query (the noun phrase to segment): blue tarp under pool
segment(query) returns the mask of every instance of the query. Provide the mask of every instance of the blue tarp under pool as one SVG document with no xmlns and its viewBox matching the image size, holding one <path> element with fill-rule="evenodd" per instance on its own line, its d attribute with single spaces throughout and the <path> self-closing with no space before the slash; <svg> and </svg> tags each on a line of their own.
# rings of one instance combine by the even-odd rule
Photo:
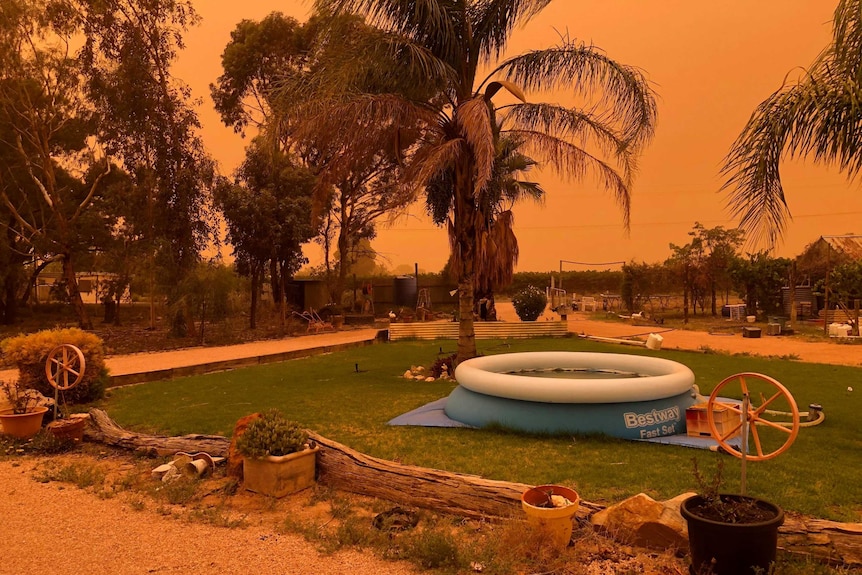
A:
<svg viewBox="0 0 862 575">
<path fill-rule="evenodd" d="M 449 418 L 444 411 L 448 397 L 444 397 L 401 415 L 389 421 L 388 425 L 399 426 L 450 427 L 469 428 L 474 428 L 464 423 Z M 717 449 L 717 443 L 711 437 L 694 437 L 682 434 L 645 439 L 634 439 L 639 441 L 706 449 Z M 728 442 L 738 449 L 742 443 L 739 437 Z"/>
</svg>

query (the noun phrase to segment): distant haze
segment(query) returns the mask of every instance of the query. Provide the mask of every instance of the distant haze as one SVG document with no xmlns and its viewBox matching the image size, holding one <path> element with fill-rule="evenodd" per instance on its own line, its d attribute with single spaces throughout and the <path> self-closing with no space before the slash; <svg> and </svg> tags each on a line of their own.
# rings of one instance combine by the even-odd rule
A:
<svg viewBox="0 0 862 575">
<path fill-rule="evenodd" d="M 727 0 L 723 2 L 693 2 L 689 0 L 557 0 L 525 29 L 517 31 L 510 45 L 510 54 L 551 45 L 562 35 L 603 48 L 612 59 L 644 69 L 659 94 L 658 134 L 642 158 L 633 193 L 631 235 L 625 236 L 620 212 L 610 196 L 589 180 L 576 183 L 561 182 L 550 173 L 539 172 L 531 178 L 542 183 L 548 193 L 545 205 L 524 204 L 514 207 L 521 256 L 517 271 L 547 271 L 559 269 L 561 260 L 589 263 L 620 261 L 659 262 L 670 256 L 669 243 L 684 244 L 696 220 L 708 227 L 736 225 L 725 209 L 719 173 L 723 158 L 754 108 L 788 78 L 795 78 L 830 41 L 834 0 Z M 198 0 L 195 5 L 204 22 L 186 36 L 187 47 L 174 73 L 189 84 L 201 102 L 204 141 L 227 175 L 243 160 L 245 141 L 221 124 L 210 99 L 208 85 L 221 74 L 220 56 L 236 23 L 243 19 L 258 20 L 275 10 L 304 21 L 310 8 L 309 2 Z M 793 256 L 821 235 L 862 232 L 862 198 L 859 187 L 835 171 L 797 162 L 783 165 L 782 178 L 794 218 L 776 255 Z M 446 232 L 429 222 L 420 203 L 388 228 L 382 226 L 373 246 L 390 268 L 417 263 L 422 270 L 440 271 L 448 256 Z M 315 264 L 320 255 L 311 245 L 305 252 Z M 589 266 L 565 264 L 566 271 Z"/>
</svg>

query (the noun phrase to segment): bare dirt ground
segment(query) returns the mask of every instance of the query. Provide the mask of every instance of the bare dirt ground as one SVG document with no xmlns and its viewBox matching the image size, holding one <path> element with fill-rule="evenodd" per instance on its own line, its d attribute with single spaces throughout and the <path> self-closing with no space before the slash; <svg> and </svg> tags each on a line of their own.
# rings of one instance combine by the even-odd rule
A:
<svg viewBox="0 0 862 575">
<path fill-rule="evenodd" d="M 791 336 L 769 336 L 763 335 L 759 338 L 743 338 L 739 330 L 731 329 L 710 333 L 706 332 L 666 328 L 660 325 L 608 322 L 587 319 L 583 316 L 575 317 L 570 316 L 568 323 L 569 331 L 579 334 L 612 338 L 621 338 L 635 336 L 645 340 L 649 333 L 656 333 L 663 338 L 662 349 L 713 350 L 732 354 L 745 353 L 758 356 L 787 358 L 805 362 L 857 366 L 862 366 L 862 345 L 851 344 L 849 339 L 842 341 L 837 339 L 819 342 L 810 342 Z"/>
<path fill-rule="evenodd" d="M 135 477 L 134 464 L 129 457 L 101 458 L 77 454 L 45 458 L 18 457 L 0 461 L 0 548 L 0 575 L 21 575 L 26 573 L 83 574 L 209 573 L 228 574 L 253 573 L 303 575 L 353 575 L 360 574 L 411 575 L 419 572 L 405 562 L 387 561 L 370 553 L 346 550 L 324 555 L 299 534 L 283 532 L 277 525 L 292 513 L 302 509 L 307 497 L 294 498 L 293 512 L 288 501 L 282 503 L 242 494 L 238 494 L 233 519 L 221 518 L 225 522 L 242 520 L 243 526 L 231 528 L 209 524 L 206 518 L 221 517 L 206 510 L 219 509 L 217 502 L 203 503 L 198 520 L 182 505 L 158 504 L 129 492 L 117 492 L 98 483 L 85 489 L 66 483 L 46 479 L 59 477 L 64 466 L 78 464 L 79 474 L 98 466 L 114 476 Z M 219 500 L 214 493 L 209 499 Z"/>
</svg>

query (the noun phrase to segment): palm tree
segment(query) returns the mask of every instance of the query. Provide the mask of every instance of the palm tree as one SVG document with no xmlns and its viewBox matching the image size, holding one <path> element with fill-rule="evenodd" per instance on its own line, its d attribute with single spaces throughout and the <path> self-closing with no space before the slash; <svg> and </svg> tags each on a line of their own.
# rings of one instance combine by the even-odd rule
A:
<svg viewBox="0 0 862 575">
<path fill-rule="evenodd" d="M 497 129 L 497 149 L 491 178 L 476 200 L 478 226 L 476 230 L 477 236 L 474 240 L 476 246 L 474 304 L 477 298 L 487 300 L 486 309 L 490 318 L 494 316 L 494 292 L 510 284 L 512 280 L 519 255 L 519 247 L 514 231 L 514 215 L 512 211 L 514 204 L 524 199 L 530 199 L 541 203 L 545 192 L 539 183 L 521 179 L 537 165 L 536 161 L 521 152 L 522 139 Z M 426 204 L 434 222 L 439 225 L 448 224 L 451 253 L 447 269 L 456 270 L 460 265 L 459 251 L 455 245 L 454 226 L 449 216 L 453 198 L 453 171 L 449 169 L 437 175 L 426 187 Z"/>
<path fill-rule="evenodd" d="M 851 178 L 857 176 L 862 168 L 862 110 L 859 105 L 862 80 L 862 0 L 841 0 L 835 12 L 832 43 L 823 51 L 795 84 L 784 86 L 771 95 L 756 108 L 725 160 L 723 172 L 728 178 L 722 189 L 728 190 L 728 203 L 734 217 L 740 218 L 740 227 L 746 230 L 750 241 L 755 244 L 763 242 L 771 246 L 782 236 L 790 214 L 780 176 L 779 165 L 784 156 L 810 158 L 820 163 L 836 165 Z"/>
<path fill-rule="evenodd" d="M 638 153 L 653 134 L 656 111 L 653 92 L 641 72 L 611 60 L 601 50 L 563 38 L 558 45 L 499 61 L 514 28 L 527 23 L 548 5 L 550 0 L 315 0 L 317 11 L 337 15 L 354 12 L 382 30 L 400 69 L 410 69 L 424 85 L 437 87 L 435 99 L 414 100 L 400 93 L 313 98 L 303 112 L 309 131 L 341 136 L 348 144 L 346 156 L 378 143 L 382 127 L 422 126 L 423 134 L 405 157 L 407 176 L 419 191 L 444 172 L 451 171 L 453 249 L 460 263 L 457 269 L 460 319 L 458 361 L 476 355 L 472 313 L 479 246 L 476 241 L 488 215 L 481 206 L 481 197 L 492 177 L 497 147 L 496 125 L 505 123 L 527 152 L 564 176 L 582 179 L 589 171 L 615 196 L 623 211 L 624 226 L 628 227 L 631 182 Z M 585 104 L 581 107 L 527 102 L 523 90 L 542 92 L 570 90 L 572 97 Z M 498 107 L 494 102 L 502 88 L 517 100 Z M 491 73 L 480 81 L 478 71 L 490 67 Z"/>
</svg>

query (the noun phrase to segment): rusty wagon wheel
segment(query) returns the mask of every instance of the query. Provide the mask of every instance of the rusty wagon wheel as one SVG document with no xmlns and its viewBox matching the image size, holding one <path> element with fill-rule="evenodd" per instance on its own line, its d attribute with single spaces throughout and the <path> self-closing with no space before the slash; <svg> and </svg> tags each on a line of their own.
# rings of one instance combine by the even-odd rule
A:
<svg viewBox="0 0 862 575">
<path fill-rule="evenodd" d="M 45 372 L 49 383 L 57 390 L 64 391 L 72 388 L 82 381 L 86 366 L 85 358 L 81 350 L 72 344 L 60 344 L 50 351 L 46 361 Z"/>
<path fill-rule="evenodd" d="M 746 372 L 733 375 L 726 378 L 715 387 L 707 403 L 707 418 L 712 435 L 722 448 L 736 457 L 741 458 L 742 452 L 728 441 L 740 434 L 745 420 L 748 425 L 749 445 L 754 447 L 754 453 L 746 453 L 746 459 L 756 461 L 771 459 L 786 451 L 797 437 L 800 427 L 800 417 L 798 408 L 793 397 L 786 387 L 776 380 L 763 374 Z M 750 398 L 747 411 L 743 414 L 743 406 L 736 402 L 722 401 L 720 397 L 741 398 L 746 395 Z M 724 409 L 739 417 L 729 422 L 716 421 L 716 409 L 720 414 Z M 792 421 L 780 421 L 776 417 L 790 418 Z"/>
</svg>

